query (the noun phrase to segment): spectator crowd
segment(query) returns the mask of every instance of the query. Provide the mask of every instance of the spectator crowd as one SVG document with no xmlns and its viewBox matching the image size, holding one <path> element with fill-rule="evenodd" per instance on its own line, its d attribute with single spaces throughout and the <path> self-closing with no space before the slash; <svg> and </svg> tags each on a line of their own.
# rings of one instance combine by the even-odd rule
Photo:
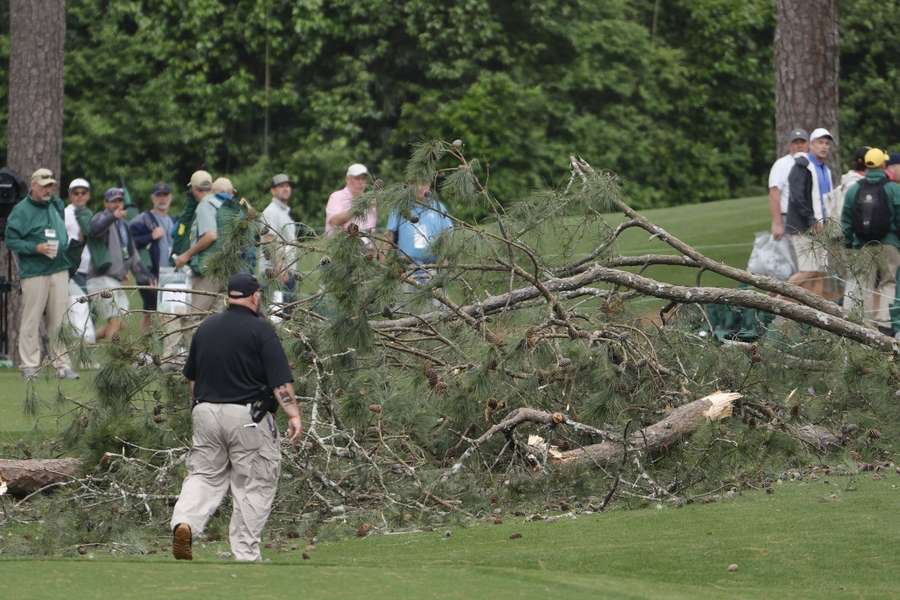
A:
<svg viewBox="0 0 900 600">
<path fill-rule="evenodd" d="M 795 271 L 788 281 L 808 288 L 841 304 L 848 315 L 856 315 L 885 334 L 900 338 L 900 295 L 897 287 L 900 251 L 900 153 L 888 153 L 875 147 L 861 147 L 854 152 L 851 168 L 836 183 L 826 163 L 834 144 L 833 135 L 823 127 L 810 132 L 797 128 L 788 133 L 788 152 L 773 164 L 768 181 L 772 236 L 776 241 L 787 237 L 795 260 Z"/>
<path fill-rule="evenodd" d="M 89 206 L 93 190 L 87 178 L 73 178 L 67 186 L 67 206 L 57 194 L 58 181 L 51 171 L 43 167 L 32 174 L 28 194 L 12 208 L 5 228 L 6 244 L 16 258 L 21 285 L 18 350 L 19 366 L 25 379 L 34 379 L 48 363 L 60 379 L 75 379 L 79 376 L 63 341 L 67 322 L 79 337 L 90 342 L 114 339 L 123 327 L 123 317 L 132 310 L 129 300 L 130 278 L 134 279 L 142 305 L 141 330 L 159 335 L 164 370 L 179 370 L 195 326 L 220 305 L 228 276 L 211 274 L 210 261 L 224 246 L 236 223 L 250 221 L 253 226 L 238 249 L 240 272 L 250 273 L 272 282 L 285 315 L 296 298 L 301 255 L 298 240 L 310 230 L 291 216 L 291 201 L 295 183 L 287 173 L 276 174 L 267 182 L 272 199 L 258 217 L 227 177 L 215 178 L 204 170 L 194 172 L 187 183 L 187 203 L 179 215 L 170 215 L 173 187 L 160 181 L 151 189 L 149 209 L 139 213 L 125 187 L 112 187 L 103 192 L 103 209 L 94 213 Z M 344 186 L 330 195 L 325 204 L 324 232 L 331 237 L 344 230 L 360 234 L 361 252 L 381 256 L 392 251 L 409 264 L 408 286 L 422 285 L 431 280 L 435 258 L 431 248 L 439 236 L 453 227 L 444 204 L 434 196 L 429 183 L 409 182 L 416 198 L 409 212 L 392 211 L 387 217 L 386 241 L 376 248 L 374 231 L 378 222 L 378 208 L 374 199 L 361 212 L 353 205 L 370 183 L 368 167 L 357 162 L 347 168 Z M 80 299 L 89 298 L 90 311 Z"/>
<path fill-rule="evenodd" d="M 295 182 L 287 173 L 276 173 L 267 183 L 272 198 L 258 217 L 227 177 L 214 178 L 204 170 L 194 172 L 187 183 L 187 203 L 178 216 L 171 214 L 173 187 L 163 181 L 153 185 L 148 209 L 139 213 L 127 189 L 115 186 L 102 192 L 103 209 L 93 213 L 89 206 L 93 190 L 87 178 L 73 178 L 67 186 L 67 206 L 56 193 L 58 182 L 51 170 L 40 168 L 31 175 L 29 194 L 14 206 L 6 223 L 5 240 L 17 259 L 22 295 L 17 358 L 24 377 L 32 380 L 47 363 L 61 379 L 79 378 L 61 335 L 67 318 L 80 336 L 90 341 L 113 340 L 123 327 L 123 317 L 131 310 L 128 291 L 130 277 L 135 281 L 142 304 L 141 330 L 159 335 L 164 368 L 178 369 L 193 329 L 219 305 L 227 278 L 210 273 L 210 261 L 225 244 L 236 222 L 249 220 L 255 225 L 247 242 L 238 246 L 240 270 L 272 282 L 285 315 L 297 297 L 301 239 L 310 229 L 290 216 Z M 789 241 L 795 271 L 789 280 L 841 303 L 848 314 L 855 314 L 887 335 L 900 336 L 900 298 L 897 284 L 900 255 L 900 154 L 869 147 L 857 149 L 850 169 L 835 181 L 826 163 L 835 143 L 830 131 L 819 127 L 810 133 L 798 127 L 787 135 L 788 152 L 773 163 L 768 181 L 772 239 Z M 410 209 L 389 213 L 384 237 L 373 236 L 379 217 L 375 200 L 362 207 L 355 205 L 371 181 L 367 166 L 356 162 L 347 167 L 344 186 L 332 193 L 324 204 L 324 234 L 331 237 L 341 231 L 360 232 L 361 251 L 379 257 L 387 248 L 409 264 L 403 292 L 411 294 L 434 278 L 435 240 L 454 227 L 446 206 L 435 196 L 429 182 L 408 182 L 414 200 Z M 72 316 L 80 297 L 88 297 L 91 315 Z"/>
</svg>

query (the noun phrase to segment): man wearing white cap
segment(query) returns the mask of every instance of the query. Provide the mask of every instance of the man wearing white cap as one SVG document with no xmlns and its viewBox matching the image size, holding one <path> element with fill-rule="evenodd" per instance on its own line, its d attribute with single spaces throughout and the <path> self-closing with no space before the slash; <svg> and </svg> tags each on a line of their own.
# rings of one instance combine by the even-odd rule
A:
<svg viewBox="0 0 900 600">
<path fill-rule="evenodd" d="M 824 223 L 828 216 L 824 197 L 832 190 L 832 181 L 830 171 L 825 163 L 833 142 L 833 137 L 827 129 L 817 127 L 810 136 L 810 151 L 807 155 L 798 157 L 788 177 L 789 195 L 786 230 L 790 237 L 798 261 L 798 273 L 793 277 L 812 272 L 824 272 L 826 268 L 827 258 L 823 245 L 812 238 L 810 234 L 817 234 L 823 230 Z"/>
<path fill-rule="evenodd" d="M 90 266 L 91 257 L 89 248 L 86 244 L 86 234 L 92 214 L 87 205 L 90 199 L 91 189 L 90 184 L 85 178 L 76 178 L 70 182 L 68 189 L 68 198 L 69 202 L 64 211 L 66 228 L 70 246 L 81 246 L 80 255 L 73 267 L 77 267 L 72 279 L 82 290 L 86 290 L 86 283 Z M 76 258 L 69 252 L 70 261 Z"/>
<path fill-rule="evenodd" d="M 353 218 L 352 208 L 354 200 L 364 192 L 368 181 L 369 172 L 364 164 L 355 163 L 350 165 L 347 170 L 345 187 L 331 194 L 326 205 L 326 219 L 325 234 L 331 236 L 341 228 L 348 229 L 352 223 L 357 225 L 360 231 L 371 231 L 375 228 L 377 221 L 377 211 L 374 204 L 370 204 L 365 215 Z"/>
<path fill-rule="evenodd" d="M 54 194 L 56 181 L 50 169 L 40 168 L 31 177 L 30 194 L 15 206 L 8 217 L 5 235 L 7 247 L 17 255 L 22 295 L 18 346 L 20 365 L 24 378 L 29 381 L 37 376 L 41 365 L 41 343 L 39 331 L 40 323 L 44 321 L 50 345 L 51 360 L 58 378 L 77 379 L 59 336 L 69 297 L 68 284 L 69 261 L 64 250 L 68 244 L 62 200 Z"/>
</svg>

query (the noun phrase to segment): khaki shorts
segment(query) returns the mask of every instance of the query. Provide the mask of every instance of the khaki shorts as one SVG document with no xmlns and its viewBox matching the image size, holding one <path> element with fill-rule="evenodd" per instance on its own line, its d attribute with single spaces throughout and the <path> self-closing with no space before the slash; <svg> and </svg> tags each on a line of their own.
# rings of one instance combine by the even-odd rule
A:
<svg viewBox="0 0 900 600">
<path fill-rule="evenodd" d="M 106 298 L 99 294 L 95 295 L 91 297 L 91 302 L 98 315 L 102 319 L 107 319 L 118 318 L 122 316 L 128 311 L 129 307 L 128 299 L 126 293 L 121 288 L 121 282 L 113 277 L 105 276 L 100 276 L 87 279 L 87 290 L 90 295 L 105 289 L 109 289 L 112 293 L 111 297 Z"/>
<path fill-rule="evenodd" d="M 797 268 L 798 272 L 825 272 L 827 269 L 827 252 L 822 242 L 804 234 L 794 234 L 789 236 L 790 241 L 797 261 Z"/>
</svg>

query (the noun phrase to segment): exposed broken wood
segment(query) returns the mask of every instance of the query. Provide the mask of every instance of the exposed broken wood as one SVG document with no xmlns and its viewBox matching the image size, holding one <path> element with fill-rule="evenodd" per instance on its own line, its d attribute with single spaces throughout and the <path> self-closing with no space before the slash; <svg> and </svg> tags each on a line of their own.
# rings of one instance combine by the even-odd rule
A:
<svg viewBox="0 0 900 600">
<path fill-rule="evenodd" d="M 686 436 L 690 435 L 707 422 L 723 419 L 731 415 L 731 404 L 742 395 L 735 393 L 717 392 L 674 409 L 663 419 L 632 434 L 628 440 L 628 449 L 652 453 L 666 449 Z M 557 458 L 551 457 L 551 462 L 566 464 L 592 463 L 606 465 L 620 461 L 626 449 L 625 444 L 611 440 L 605 440 L 600 443 L 562 452 Z"/>
<path fill-rule="evenodd" d="M 630 435 L 626 444 L 615 435 L 571 420 L 562 413 L 551 413 L 529 408 L 520 408 L 512 412 L 501 422 L 495 425 L 474 441 L 454 465 L 444 474 L 445 479 L 461 470 L 467 458 L 484 443 L 500 432 L 508 434 L 524 422 L 548 426 L 567 425 L 578 431 L 590 433 L 602 438 L 602 442 L 567 451 L 554 451 L 549 453 L 549 462 L 560 464 L 594 463 L 600 465 L 608 465 L 621 460 L 626 450 L 638 450 L 650 453 L 664 449 L 695 431 L 705 422 L 722 419 L 730 416 L 732 403 L 739 398 L 741 394 L 726 392 L 717 392 L 674 409 L 663 419 Z"/>
</svg>

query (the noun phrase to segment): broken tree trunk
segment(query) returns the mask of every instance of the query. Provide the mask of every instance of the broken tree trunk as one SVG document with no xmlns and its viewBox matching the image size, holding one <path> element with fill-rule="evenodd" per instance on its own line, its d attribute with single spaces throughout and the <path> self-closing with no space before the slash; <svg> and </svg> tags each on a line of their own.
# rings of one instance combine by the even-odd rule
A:
<svg viewBox="0 0 900 600">
<path fill-rule="evenodd" d="M 705 423 L 731 416 L 731 405 L 741 394 L 717 392 L 672 410 L 664 419 L 640 430 L 629 436 L 628 451 L 639 450 L 650 454 L 667 448 L 695 431 Z M 626 449 L 623 443 L 610 440 L 605 440 L 600 443 L 557 453 L 551 453 L 550 462 L 561 464 L 570 464 L 591 463 L 605 465 L 620 462 Z"/>
<path fill-rule="evenodd" d="M 65 482 L 77 477 L 81 472 L 83 464 L 81 460 L 73 458 L 62 458 L 58 459 L 36 459 L 20 460 L 0 459 L 0 482 L 5 482 L 10 494 L 17 497 L 22 497 L 46 487 Z"/>
<path fill-rule="evenodd" d="M 621 461 L 626 448 L 630 451 L 641 451 L 650 453 L 665 449 L 685 436 L 692 434 L 705 422 L 722 419 L 731 415 L 732 402 L 741 397 L 739 393 L 717 392 L 674 409 L 662 420 L 630 435 L 627 444 L 612 434 L 571 420 L 561 413 L 551 413 L 530 408 L 521 408 L 512 412 L 501 422 L 493 426 L 473 442 L 454 465 L 442 476 L 443 481 L 460 471 L 468 457 L 497 433 L 508 434 L 521 423 L 532 423 L 549 426 L 566 425 L 576 430 L 601 437 L 603 442 L 561 452 L 551 447 L 535 448 L 539 451 L 549 452 L 549 462 L 557 464 L 577 464 L 590 463 L 600 465 L 607 465 Z"/>
</svg>

